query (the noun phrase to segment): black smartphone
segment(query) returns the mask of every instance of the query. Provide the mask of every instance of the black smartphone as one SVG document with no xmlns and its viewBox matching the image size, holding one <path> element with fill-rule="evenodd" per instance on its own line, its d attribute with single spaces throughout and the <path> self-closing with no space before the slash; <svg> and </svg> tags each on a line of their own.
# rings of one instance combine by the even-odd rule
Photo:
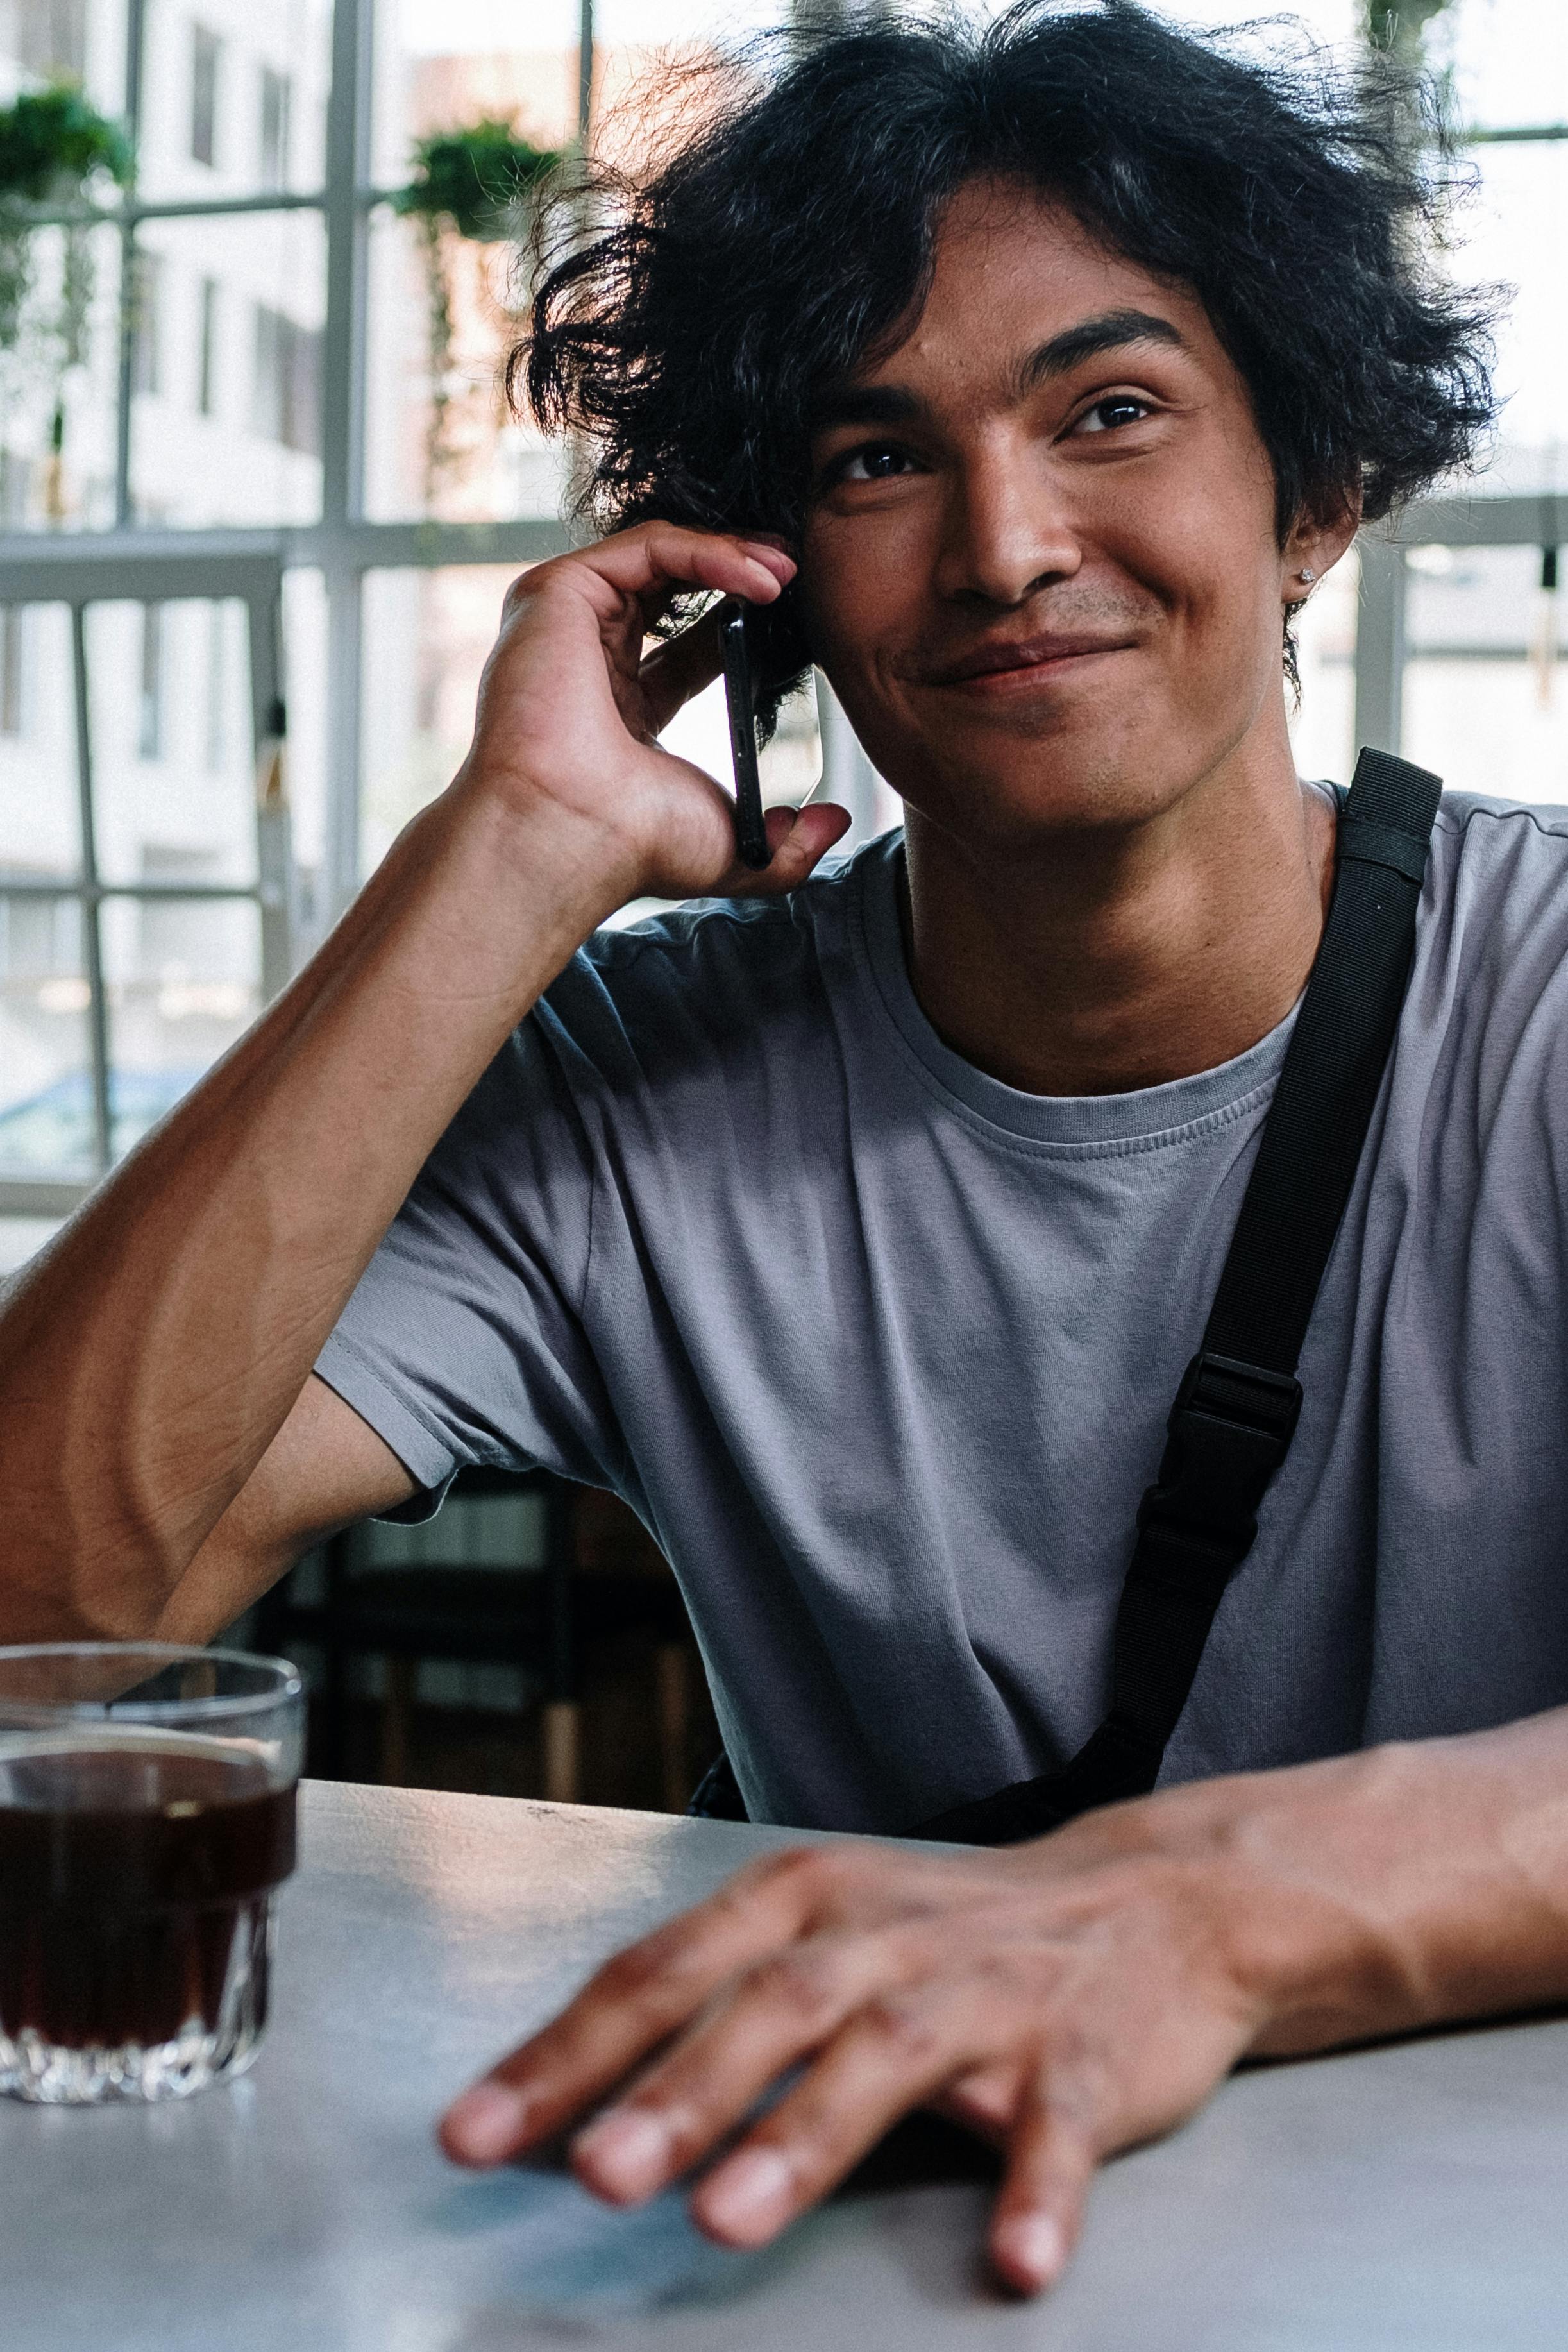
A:
<svg viewBox="0 0 1568 2352">
<path fill-rule="evenodd" d="M 745 866 L 760 871 L 770 864 L 761 798 L 756 730 L 756 697 L 751 654 L 747 640 L 748 607 L 736 600 L 728 600 L 721 609 L 719 632 L 735 783 L 735 823 L 738 856 Z"/>
</svg>

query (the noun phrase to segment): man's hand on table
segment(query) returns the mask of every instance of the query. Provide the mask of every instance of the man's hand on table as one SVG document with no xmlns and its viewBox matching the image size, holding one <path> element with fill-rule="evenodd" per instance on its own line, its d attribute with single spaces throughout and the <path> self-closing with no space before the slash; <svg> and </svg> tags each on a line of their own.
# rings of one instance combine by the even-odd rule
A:
<svg viewBox="0 0 1568 2352">
<path fill-rule="evenodd" d="M 608 1962 L 563 2013 L 455 2103 L 441 2126 L 446 2152 L 467 2165 L 494 2165 L 550 2140 L 598 2106 L 571 2146 L 577 2176 L 611 2202 L 636 2204 L 713 2158 L 692 2194 L 694 2217 L 707 2234 L 735 2247 L 761 2245 L 833 2187 L 900 2116 L 933 2105 L 998 2141 L 1007 2157 L 988 2242 L 998 2273 L 1025 2293 L 1051 2284 L 1071 2252 L 1097 2164 L 1188 2117 L 1243 2054 L 1300 2054 L 1383 2032 L 1561 1996 L 1568 1988 L 1563 1827 L 1564 1718 L 1557 1714 L 1497 1732 L 1173 1790 L 1091 1816 L 1034 1844 L 996 1853 L 847 1842 L 790 1850 L 751 1864 L 710 1899 Z M 796 2068 L 778 2103 L 743 2129 L 758 2099 Z M 1560 1792 L 1548 1822 L 1539 1775 Z"/>
</svg>

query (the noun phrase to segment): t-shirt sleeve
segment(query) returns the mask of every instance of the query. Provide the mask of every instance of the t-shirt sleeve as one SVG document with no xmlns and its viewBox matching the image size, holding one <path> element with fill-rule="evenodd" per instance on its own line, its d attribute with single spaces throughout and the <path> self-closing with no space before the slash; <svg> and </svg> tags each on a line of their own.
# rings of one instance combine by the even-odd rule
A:
<svg viewBox="0 0 1568 2352">
<path fill-rule="evenodd" d="M 507 1041 L 433 1151 L 319 1357 L 315 1370 L 387 1444 L 424 1491 L 396 1516 L 427 1517 L 455 1470 L 474 1464 L 517 1470 L 539 1465 L 591 1485 L 613 1485 L 622 1444 L 580 1315 L 591 1242 L 595 1168 L 587 1138 L 544 1024 L 536 1014 Z"/>
</svg>

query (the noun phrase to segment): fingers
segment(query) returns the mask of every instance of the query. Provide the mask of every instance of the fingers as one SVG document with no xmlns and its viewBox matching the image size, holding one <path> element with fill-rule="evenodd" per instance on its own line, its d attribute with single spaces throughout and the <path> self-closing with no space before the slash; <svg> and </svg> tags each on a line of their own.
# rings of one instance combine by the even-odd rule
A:
<svg viewBox="0 0 1568 2352">
<path fill-rule="evenodd" d="M 765 541 L 732 534 L 706 533 L 668 523 L 652 523 L 614 534 L 592 545 L 535 566 L 513 583 L 507 599 L 511 609 L 565 584 L 585 592 L 603 619 L 612 619 L 628 600 L 643 600 L 672 588 L 708 589 L 762 604 L 771 603 L 793 576 L 797 566 L 784 550 Z"/>
<path fill-rule="evenodd" d="M 1080 2236 L 1089 2186 L 1101 2158 L 1108 2152 L 1100 2101 L 1087 2074 L 1068 2064 L 1040 2070 L 1021 2102 L 1009 2147 L 1007 2173 L 991 2218 L 988 2243 L 991 2260 L 1001 2280 L 1020 2294 L 1034 2294 L 1054 2284 L 1064 2269 Z"/>
<path fill-rule="evenodd" d="M 881 1991 L 841 2030 L 806 2076 L 701 2183 L 692 2198 L 692 2215 L 705 2232 L 734 2247 L 755 2247 L 768 2240 L 838 2183 L 894 2123 L 968 2067 L 997 2032 L 1017 2031 L 988 2016 L 973 1987 L 951 1983 L 916 1992 Z"/>
<path fill-rule="evenodd" d="M 737 1874 L 716 1896 L 621 1953 L 601 1969 L 562 2013 L 455 2100 L 442 2119 L 438 2136 L 444 2151 L 458 2163 L 481 2168 L 501 2163 L 553 2137 L 693 2018 L 718 1987 L 773 1948 L 789 1942 L 808 1926 L 821 1893 L 823 1855 L 806 1851 L 777 1856 Z"/>
<path fill-rule="evenodd" d="M 876 1990 L 905 1983 L 929 1962 L 929 1936 L 908 1930 L 881 1935 L 821 1933 L 772 1954 L 747 1973 L 616 2105 L 601 2112 L 572 2145 L 572 2166 L 587 2187 L 616 2202 L 641 2202 L 688 2170 L 739 2124 L 761 2095 L 796 2063 L 820 2047 Z"/>
<path fill-rule="evenodd" d="M 995 2145 L 1004 2146 L 1018 2111 L 1027 2069 L 1012 2057 L 998 2063 L 978 2068 L 950 2084 L 935 2105 L 938 2112 Z"/>
<path fill-rule="evenodd" d="M 691 2199 L 691 2216 L 701 2230 L 727 2246 L 762 2246 L 836 2185 L 909 2107 L 920 2107 L 974 2059 L 977 2042 L 987 2042 L 994 2029 L 965 1990 L 951 1985 L 926 1992 L 879 1994 L 841 2032 L 795 2091 L 790 2091 L 737 2149 L 712 2169 Z"/>
</svg>

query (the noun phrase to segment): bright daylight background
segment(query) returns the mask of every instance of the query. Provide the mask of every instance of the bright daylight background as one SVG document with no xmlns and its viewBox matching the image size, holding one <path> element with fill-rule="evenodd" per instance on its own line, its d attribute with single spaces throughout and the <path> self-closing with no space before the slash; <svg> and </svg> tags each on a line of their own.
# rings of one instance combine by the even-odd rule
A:
<svg viewBox="0 0 1568 2352">
<path fill-rule="evenodd" d="M 518 562 L 560 543 L 561 455 L 501 410 L 496 379 L 522 299 L 508 248 L 443 235 L 432 245 L 384 199 L 408 181 L 415 139 L 499 115 L 546 148 L 573 138 L 579 108 L 578 0 L 376 0 L 370 39 L 337 104 L 361 120 L 366 173 L 332 214 L 331 0 L 0 0 L 0 104 L 64 69 L 111 116 L 126 110 L 127 7 L 145 18 L 137 219 L 91 230 L 94 278 L 82 356 L 64 373 L 36 351 L 0 348 L 0 1268 L 16 1261 L 238 1033 L 461 757 L 503 586 Z M 1304 772 L 1345 778 L 1354 751 L 1360 629 L 1363 710 L 1458 787 L 1568 804 L 1568 689 L 1551 578 L 1568 433 L 1568 8 L 1563 0 L 1449 0 L 1426 29 L 1426 56 L 1467 130 L 1549 134 L 1469 145 L 1474 186 L 1454 224 L 1453 268 L 1516 289 L 1499 352 L 1506 409 L 1488 468 L 1409 525 L 1399 612 L 1382 587 L 1375 627 L 1354 557 L 1322 585 L 1305 617 L 1298 753 Z M 140 545 L 280 564 L 287 758 L 257 827 L 254 651 L 260 590 L 187 571 L 164 591 L 105 572 L 74 643 L 68 591 L 49 592 L 38 558 L 75 550 L 109 562 L 124 530 Z M 785 0 L 596 0 L 595 135 L 622 140 L 662 44 L 725 47 L 788 18 Z M 794 706 L 767 761 L 770 794 L 798 800 L 827 768 L 865 835 L 897 817 L 826 698 Z M 1308 0 L 1292 17 L 1348 56 L 1364 35 L 1363 0 Z M 682 715 L 671 740 L 725 774 L 722 710 L 716 692 Z M 60 229 L 37 229 L 34 299 L 46 306 L 60 268 Z M 1253 9 L 1169 0 L 1166 13 L 1193 26 L 1242 25 Z M 450 333 L 437 354 L 429 325 L 439 282 Z"/>
</svg>

